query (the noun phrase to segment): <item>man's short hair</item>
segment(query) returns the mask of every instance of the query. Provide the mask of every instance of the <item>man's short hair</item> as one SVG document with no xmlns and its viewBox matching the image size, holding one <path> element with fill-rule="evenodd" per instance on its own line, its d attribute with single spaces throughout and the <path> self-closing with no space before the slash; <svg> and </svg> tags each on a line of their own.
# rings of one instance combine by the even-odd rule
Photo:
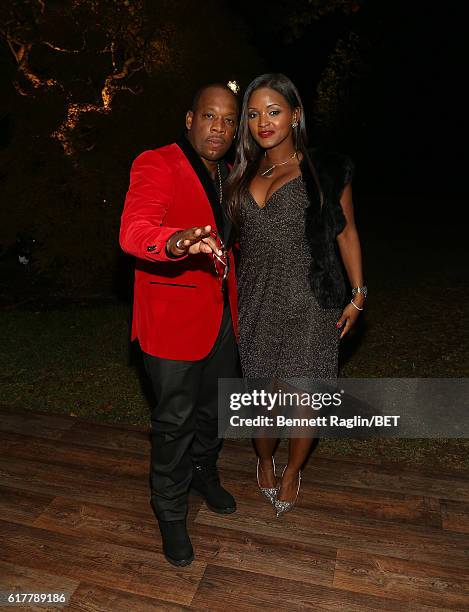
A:
<svg viewBox="0 0 469 612">
<path fill-rule="evenodd" d="M 228 85 L 220 82 L 215 82 L 204 85 L 198 89 L 193 97 L 191 107 L 192 112 L 196 111 L 200 98 L 204 92 L 208 89 L 213 88 L 217 88 L 222 89 L 226 91 L 232 95 L 236 102 L 236 105 L 239 106 L 238 99 L 237 95 L 233 91 Z"/>
</svg>

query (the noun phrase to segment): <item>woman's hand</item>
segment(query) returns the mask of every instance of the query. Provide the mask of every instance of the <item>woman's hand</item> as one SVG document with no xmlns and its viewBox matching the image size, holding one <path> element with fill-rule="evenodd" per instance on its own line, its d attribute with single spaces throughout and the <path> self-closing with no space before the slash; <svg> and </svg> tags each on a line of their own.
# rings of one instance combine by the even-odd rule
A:
<svg viewBox="0 0 469 612">
<path fill-rule="evenodd" d="M 343 327 L 340 337 L 340 340 L 348 332 L 358 319 L 360 312 L 353 304 L 349 303 L 344 309 L 336 325 L 338 329 Z M 363 308 L 363 302 L 358 303 L 358 297 L 355 301 L 354 297 L 354 301 L 359 308 Z"/>
</svg>

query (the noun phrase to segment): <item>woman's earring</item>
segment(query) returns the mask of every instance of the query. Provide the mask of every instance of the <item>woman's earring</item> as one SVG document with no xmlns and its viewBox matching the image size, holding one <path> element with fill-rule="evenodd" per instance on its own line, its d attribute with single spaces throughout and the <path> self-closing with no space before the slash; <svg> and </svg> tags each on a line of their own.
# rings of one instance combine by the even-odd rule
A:
<svg viewBox="0 0 469 612">
<path fill-rule="evenodd" d="M 295 120 L 292 124 L 291 126 L 292 128 L 296 128 L 298 126 L 298 122 Z"/>
</svg>

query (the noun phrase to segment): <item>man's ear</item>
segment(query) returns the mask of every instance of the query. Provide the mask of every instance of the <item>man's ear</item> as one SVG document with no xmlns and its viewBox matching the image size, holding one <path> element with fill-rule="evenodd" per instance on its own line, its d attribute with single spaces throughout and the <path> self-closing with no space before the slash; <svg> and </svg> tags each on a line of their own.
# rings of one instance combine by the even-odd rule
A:
<svg viewBox="0 0 469 612">
<path fill-rule="evenodd" d="M 189 110 L 191 111 L 187 111 L 186 116 L 186 129 L 189 130 L 190 130 L 192 126 L 193 116 L 193 111 Z"/>
</svg>

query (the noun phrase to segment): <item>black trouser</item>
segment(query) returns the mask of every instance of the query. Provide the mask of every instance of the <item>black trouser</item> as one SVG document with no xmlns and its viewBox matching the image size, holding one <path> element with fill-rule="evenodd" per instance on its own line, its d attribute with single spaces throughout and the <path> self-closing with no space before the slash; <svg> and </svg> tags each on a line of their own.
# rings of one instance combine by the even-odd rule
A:
<svg viewBox="0 0 469 612">
<path fill-rule="evenodd" d="M 159 519 L 169 521 L 184 519 L 187 512 L 187 498 L 192 476 L 192 464 L 215 464 L 222 444 L 218 436 L 218 378 L 239 376 L 239 358 L 232 327 L 230 308 L 225 304 L 219 333 L 212 349 L 208 356 L 198 361 L 186 361 L 162 359 L 144 353 L 145 368 L 152 382 L 156 400 L 151 419 L 151 457 L 150 476 L 152 505 Z"/>
</svg>

